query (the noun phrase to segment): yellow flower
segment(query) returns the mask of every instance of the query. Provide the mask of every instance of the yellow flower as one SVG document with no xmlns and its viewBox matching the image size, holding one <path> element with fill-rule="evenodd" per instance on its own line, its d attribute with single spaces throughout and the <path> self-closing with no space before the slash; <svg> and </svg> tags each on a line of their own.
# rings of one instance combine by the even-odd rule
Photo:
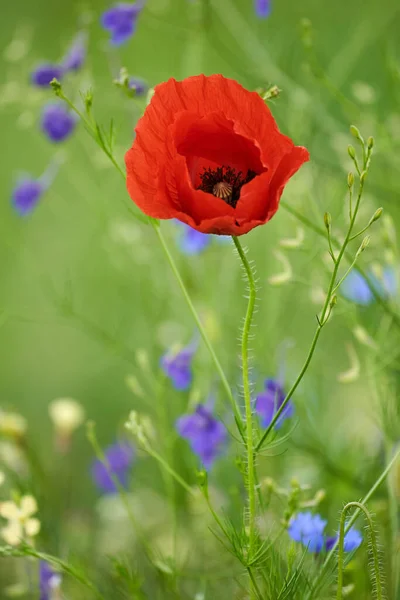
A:
<svg viewBox="0 0 400 600">
<path fill-rule="evenodd" d="M 17 546 L 23 539 L 36 537 L 40 530 L 40 521 L 36 518 L 32 518 L 32 515 L 36 513 L 38 509 L 36 501 L 33 496 L 27 495 L 20 499 L 19 505 L 12 501 L 8 501 L 0 503 L 0 516 L 8 521 L 7 525 L 1 530 L 1 534 L 6 543 L 13 546 Z"/>
<path fill-rule="evenodd" d="M 0 410 L 0 433 L 4 435 L 16 438 L 23 438 L 27 430 L 27 421 L 23 416 L 16 413 L 7 412 Z"/>
<path fill-rule="evenodd" d="M 82 424 L 85 418 L 84 409 L 78 402 L 71 398 L 60 398 L 51 402 L 49 406 L 49 413 L 51 420 L 52 420 L 56 430 L 63 436 L 68 437 Z"/>
</svg>

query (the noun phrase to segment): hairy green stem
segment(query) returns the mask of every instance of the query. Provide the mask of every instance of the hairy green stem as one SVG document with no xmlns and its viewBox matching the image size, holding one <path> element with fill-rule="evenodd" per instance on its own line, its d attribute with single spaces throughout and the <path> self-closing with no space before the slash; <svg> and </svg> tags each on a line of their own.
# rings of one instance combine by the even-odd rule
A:
<svg viewBox="0 0 400 600">
<path fill-rule="evenodd" d="M 363 512 L 368 522 L 373 558 L 374 579 L 373 583 L 376 589 L 376 600 L 383 600 L 383 588 L 380 571 L 379 562 L 379 556 L 378 552 L 376 534 L 374 530 L 372 518 L 369 512 L 363 504 L 358 502 L 349 502 L 343 509 L 341 514 L 338 547 L 338 584 L 336 600 L 342 600 L 343 596 L 343 581 L 344 559 L 344 541 L 345 535 L 346 513 L 352 508 L 357 508 Z"/>
<path fill-rule="evenodd" d="M 326 558 L 320 569 L 319 574 L 313 586 L 305 600 L 313 600 L 318 592 L 320 584 L 325 575 L 330 564 L 335 557 L 338 546 L 338 540 L 332 548 L 326 557 Z M 361 500 L 360 504 L 366 505 L 367 503 L 385 480 L 393 466 L 400 457 L 400 446 L 399 448 L 382 473 L 367 493 Z M 346 534 L 355 522 L 360 514 L 361 510 L 357 508 L 350 519 L 349 519 L 345 528 L 345 532 Z"/>
<path fill-rule="evenodd" d="M 262 436 L 257 445 L 255 451 L 258 452 L 262 447 L 293 395 L 304 376 L 312 359 L 318 340 L 322 330 L 328 319 L 332 309 L 332 305 L 333 291 L 337 288 L 336 283 L 339 268 L 347 247 L 350 240 L 358 212 L 363 192 L 365 177 L 361 177 L 359 189 L 356 204 L 345 239 L 341 247 L 338 255 L 336 259 L 324 305 L 320 316 L 318 319 L 318 325 L 305 362 L 297 378 L 288 393 L 280 407 L 276 412 L 271 422 Z"/>
<path fill-rule="evenodd" d="M 247 473 L 246 473 L 248 493 L 249 511 L 248 519 L 249 535 L 249 558 L 251 559 L 255 543 L 256 535 L 256 487 L 255 462 L 253 420 L 249 376 L 249 364 L 248 349 L 249 335 L 252 323 L 254 313 L 256 298 L 256 286 L 251 266 L 248 261 L 244 250 L 238 238 L 234 236 L 232 238 L 245 271 L 249 286 L 249 295 L 247 311 L 242 333 L 241 353 L 242 357 L 243 393 L 245 404 L 246 440 L 247 462 Z M 251 576 L 253 597 L 256 590 L 252 576 Z M 248 574 L 252 575 L 250 569 Z"/>
</svg>

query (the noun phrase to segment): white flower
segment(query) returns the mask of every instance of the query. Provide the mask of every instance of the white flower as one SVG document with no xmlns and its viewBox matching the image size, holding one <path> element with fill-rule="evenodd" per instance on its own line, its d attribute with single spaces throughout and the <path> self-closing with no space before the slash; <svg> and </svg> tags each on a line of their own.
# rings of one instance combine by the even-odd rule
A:
<svg viewBox="0 0 400 600">
<path fill-rule="evenodd" d="M 36 518 L 31 518 L 38 510 L 36 499 L 33 496 L 27 495 L 21 498 L 19 505 L 12 501 L 8 501 L 0 503 L 0 516 L 8 521 L 7 525 L 1 530 L 1 534 L 6 543 L 13 546 L 18 545 L 23 539 L 36 537 L 40 530 L 40 521 Z"/>
<path fill-rule="evenodd" d="M 60 398 L 51 402 L 49 406 L 49 414 L 57 431 L 65 436 L 70 436 L 83 422 L 85 418 L 85 413 L 83 407 L 78 402 L 71 398 Z"/>
<path fill-rule="evenodd" d="M 27 428 L 27 421 L 23 416 L 16 413 L 6 412 L 0 409 L 0 432 L 4 435 L 17 438 L 21 438 L 25 435 Z"/>
</svg>

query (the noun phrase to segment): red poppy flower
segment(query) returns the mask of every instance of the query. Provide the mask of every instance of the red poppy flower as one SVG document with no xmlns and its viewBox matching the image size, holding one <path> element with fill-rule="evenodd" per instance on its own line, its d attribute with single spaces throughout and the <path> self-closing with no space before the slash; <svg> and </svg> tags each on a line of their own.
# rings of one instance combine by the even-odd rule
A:
<svg viewBox="0 0 400 600">
<path fill-rule="evenodd" d="M 280 133 L 276 123 L 265 103 L 257 93 L 247 91 L 235 81 L 219 75 L 206 76 L 200 75 L 178 82 L 173 79 L 157 86 L 151 101 L 136 128 L 136 136 L 132 148 L 126 153 L 127 185 L 131 198 L 146 215 L 160 219 L 177 219 L 204 233 L 227 235 L 241 235 L 270 220 L 278 209 L 280 197 L 286 183 L 309 157 L 307 149 L 293 145 L 291 139 Z"/>
</svg>

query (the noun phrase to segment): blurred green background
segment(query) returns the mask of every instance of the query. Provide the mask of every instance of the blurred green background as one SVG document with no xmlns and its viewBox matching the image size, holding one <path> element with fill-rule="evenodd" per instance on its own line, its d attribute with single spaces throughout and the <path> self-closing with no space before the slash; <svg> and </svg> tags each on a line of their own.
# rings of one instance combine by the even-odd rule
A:
<svg viewBox="0 0 400 600">
<path fill-rule="evenodd" d="M 273 0 L 272 16 L 262 22 L 255 17 L 252 0 L 148 0 L 133 39 L 118 52 L 111 52 L 98 18 L 108 3 L 44 0 L 17 0 L 2 11 L 1 36 L 0 127 L 2 134 L 0 228 L 0 406 L 21 412 L 28 419 L 31 442 L 46 463 L 51 463 L 51 426 L 47 410 L 49 402 L 58 396 L 71 396 L 83 403 L 88 417 L 97 423 L 101 443 L 110 443 L 131 409 L 145 406 L 144 400 L 134 396 L 124 381 L 129 373 L 157 381 L 160 357 L 174 342 L 187 343 L 196 329 L 152 230 L 131 219 L 129 199 L 119 176 L 82 128 L 59 150 L 46 140 L 37 126 L 41 107 L 52 94 L 31 88 L 28 75 L 40 60 L 56 61 L 82 24 L 89 30 L 89 54 L 84 72 L 67 82 L 66 92 L 77 99 L 79 89 L 93 88 L 95 118 L 106 126 L 113 117 L 117 131 L 117 153 L 121 164 L 146 101 L 129 101 L 111 82 L 121 66 L 153 85 L 170 77 L 182 78 L 197 73 L 223 73 L 251 89 L 276 84 L 283 92 L 269 105 L 283 132 L 310 150 L 311 160 L 286 188 L 283 199 L 320 227 L 326 210 L 332 213 L 334 229 L 339 238 L 346 224 L 346 175 L 351 166 L 347 153 L 349 124 L 355 123 L 365 136 L 375 135 L 376 151 L 360 220 L 361 226 L 382 205 L 397 229 L 399 220 L 400 115 L 400 8 L 397 0 L 336 2 Z M 325 512 L 334 520 L 341 505 L 367 488 L 380 464 L 379 399 L 396 397 L 399 350 L 397 329 L 377 304 L 361 310 L 341 298 L 333 322 L 326 327 L 310 370 L 294 400 L 300 421 L 284 456 L 264 458 L 263 472 L 288 482 L 294 475 L 317 487 L 331 489 Z M 260 287 L 253 349 L 256 389 L 261 389 L 263 378 L 276 375 L 284 362 L 287 386 L 294 380 L 305 358 L 314 330 L 319 290 L 327 285 L 326 241 L 304 226 L 304 243 L 293 251 L 282 248 L 281 239 L 296 237 L 300 224 L 282 208 L 271 223 L 250 233 L 244 240 L 257 267 Z M 200 256 L 186 257 L 176 245 L 176 225 L 162 223 L 195 303 L 208 320 L 218 354 L 233 386 L 240 381 L 237 336 L 245 308 L 240 268 L 229 244 L 215 243 Z M 20 219 L 9 201 L 18 171 L 40 175 L 57 152 L 63 161 L 55 182 L 31 216 Z M 82 430 L 72 450 L 77 461 L 73 476 L 76 504 L 90 506 L 95 493 L 86 473 L 93 455 Z M 203 400 L 215 389 L 222 411 L 224 400 L 207 353 L 202 347 L 194 363 L 195 381 L 191 394 Z M 362 264 L 397 262 L 396 241 L 388 240 L 388 221 L 373 228 L 371 246 L 362 258 Z M 169 405 L 171 421 L 186 409 L 188 397 L 168 388 L 162 400 Z M 292 278 L 284 285 L 271 285 L 268 279 L 283 269 L 278 249 L 291 264 Z M 377 351 L 358 343 L 351 331 L 361 324 L 375 341 Z M 359 374 L 348 383 L 338 382 L 338 376 L 350 368 L 353 348 L 360 365 Z M 157 412 L 150 385 L 146 383 L 148 413 Z M 149 364 L 148 376 L 138 362 L 137 350 L 144 350 Z M 371 382 L 380 377 L 375 393 Z"/>
</svg>

